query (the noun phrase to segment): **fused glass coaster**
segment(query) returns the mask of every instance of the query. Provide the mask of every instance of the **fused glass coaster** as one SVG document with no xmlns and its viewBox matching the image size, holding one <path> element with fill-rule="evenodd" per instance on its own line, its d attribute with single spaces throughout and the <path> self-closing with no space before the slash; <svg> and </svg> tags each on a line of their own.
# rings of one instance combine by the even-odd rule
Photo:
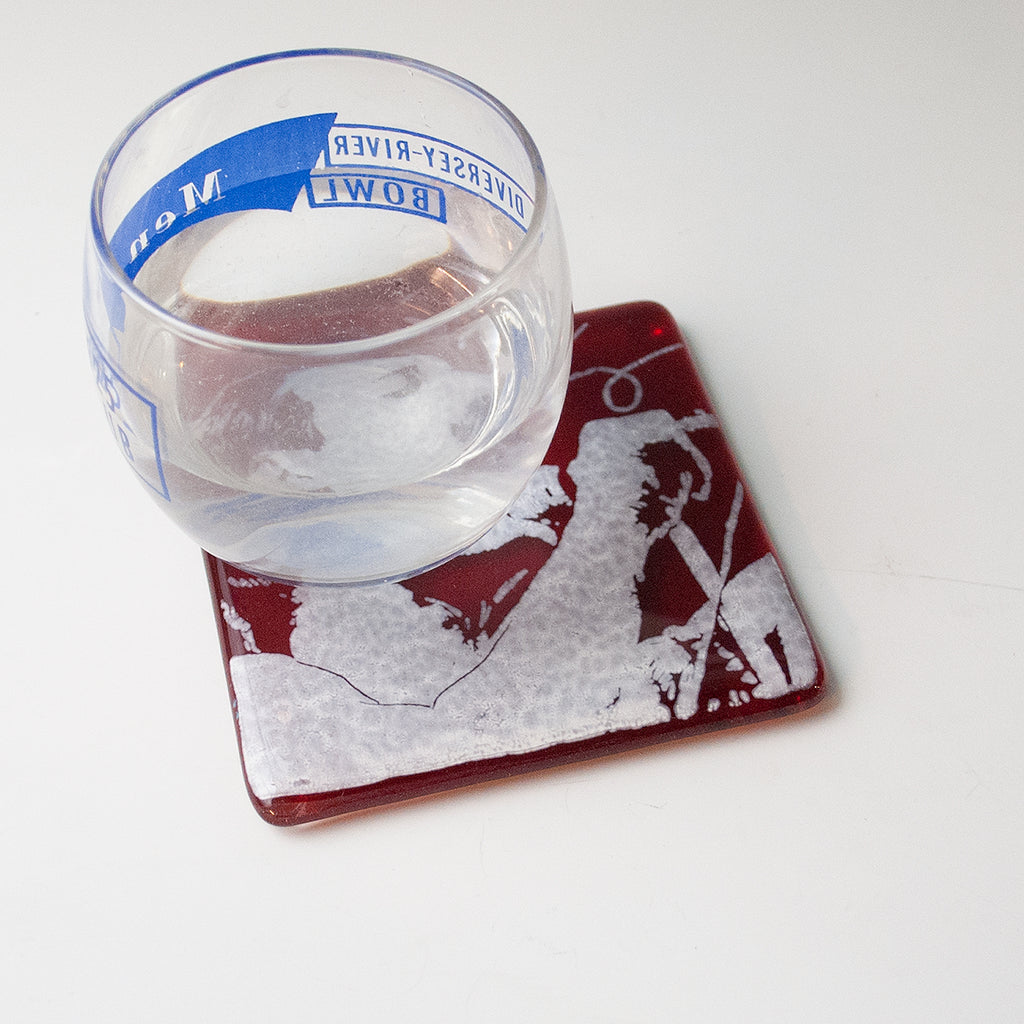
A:
<svg viewBox="0 0 1024 1024">
<path fill-rule="evenodd" d="M 259 815 L 274 824 L 291 825 L 807 708 L 824 693 L 823 665 L 679 332 L 669 312 L 654 303 L 634 303 L 577 314 L 573 363 L 564 411 L 544 463 L 511 511 L 465 554 L 405 582 L 348 588 L 282 584 L 206 556 L 246 784 Z"/>
</svg>

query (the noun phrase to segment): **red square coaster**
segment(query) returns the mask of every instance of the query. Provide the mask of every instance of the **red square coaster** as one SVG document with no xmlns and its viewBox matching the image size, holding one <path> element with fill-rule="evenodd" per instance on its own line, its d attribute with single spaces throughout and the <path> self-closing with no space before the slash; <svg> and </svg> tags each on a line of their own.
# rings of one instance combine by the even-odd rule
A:
<svg viewBox="0 0 1024 1024">
<path fill-rule="evenodd" d="M 256 810 L 270 823 L 290 825 L 810 707 L 824 692 L 824 668 L 675 323 L 665 309 L 653 303 L 635 303 L 577 314 L 573 365 L 564 412 L 544 463 L 512 510 L 467 553 L 403 583 L 347 588 L 281 584 L 206 555 L 246 783 Z"/>
</svg>

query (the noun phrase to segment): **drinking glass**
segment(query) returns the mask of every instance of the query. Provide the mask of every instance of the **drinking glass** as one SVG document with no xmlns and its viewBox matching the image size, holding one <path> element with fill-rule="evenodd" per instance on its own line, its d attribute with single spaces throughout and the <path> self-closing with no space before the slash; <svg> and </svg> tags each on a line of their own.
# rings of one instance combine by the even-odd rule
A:
<svg viewBox="0 0 1024 1024">
<path fill-rule="evenodd" d="M 525 128 L 501 102 L 454 74 L 411 59 L 365 51 L 315 50 L 261 56 L 214 71 L 174 91 L 141 114 L 112 146 L 95 179 L 86 257 L 85 310 L 95 379 L 114 438 L 141 483 L 179 526 L 210 553 L 258 574 L 295 581 L 342 584 L 401 579 L 449 559 L 483 535 L 514 501 L 545 454 L 565 397 L 572 333 L 570 286 L 563 236 L 540 156 Z"/>
</svg>

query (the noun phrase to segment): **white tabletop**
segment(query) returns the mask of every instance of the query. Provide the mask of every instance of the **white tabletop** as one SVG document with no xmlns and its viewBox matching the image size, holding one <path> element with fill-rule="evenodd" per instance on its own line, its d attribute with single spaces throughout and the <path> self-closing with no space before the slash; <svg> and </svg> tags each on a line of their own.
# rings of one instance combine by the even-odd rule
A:
<svg viewBox="0 0 1024 1024">
<path fill-rule="evenodd" d="M 1024 9 L 1017 0 L 884 4 L 757 3 L 734 0 L 575 4 L 451 2 L 78 4 L 42 0 L 6 11 L 0 54 L 6 398 L 4 508 L 8 551 L 0 728 L 5 804 L 0 845 L 0 998 L 8 1021 L 657 1021 L 1018 1021 L 1024 1013 L 1024 895 L 1021 818 L 1024 795 L 1024 413 Z M 90 381 L 80 306 L 80 263 L 91 178 L 109 142 L 140 109 L 178 83 L 242 56 L 305 46 L 352 46 L 404 53 L 450 68 L 502 98 L 530 128 L 549 166 L 570 247 L 577 309 L 654 298 L 678 318 L 830 668 L 831 694 L 816 712 L 302 829 L 277 830 L 257 818 L 244 792 L 211 605 L 198 550 L 172 527 L 120 463 Z"/>
</svg>

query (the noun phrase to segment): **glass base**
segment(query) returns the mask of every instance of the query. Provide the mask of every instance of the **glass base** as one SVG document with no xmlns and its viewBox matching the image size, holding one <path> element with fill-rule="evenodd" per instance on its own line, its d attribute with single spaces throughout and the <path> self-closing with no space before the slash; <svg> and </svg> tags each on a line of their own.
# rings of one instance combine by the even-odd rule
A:
<svg viewBox="0 0 1024 1024">
<path fill-rule="evenodd" d="M 824 668 L 674 320 L 655 303 L 632 303 L 577 314 L 573 367 L 563 415 L 545 460 L 515 507 L 469 552 L 402 582 L 355 588 L 305 586 L 261 578 L 206 554 L 246 784 L 257 812 L 271 824 L 292 825 L 791 712 L 813 705 L 825 692 Z"/>
</svg>

